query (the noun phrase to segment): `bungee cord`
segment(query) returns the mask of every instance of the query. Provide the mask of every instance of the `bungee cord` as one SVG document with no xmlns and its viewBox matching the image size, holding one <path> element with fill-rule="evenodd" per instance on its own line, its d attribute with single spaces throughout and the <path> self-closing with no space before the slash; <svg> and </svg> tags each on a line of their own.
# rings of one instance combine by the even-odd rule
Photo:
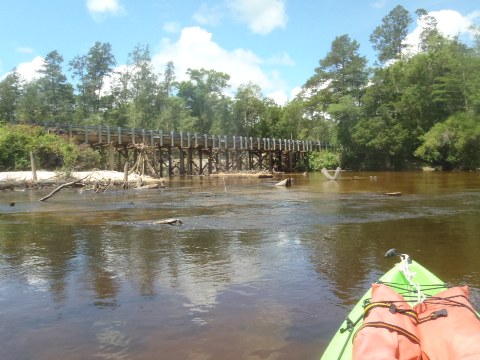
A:
<svg viewBox="0 0 480 360">
<path fill-rule="evenodd" d="M 405 276 L 411 287 L 415 289 L 416 296 L 416 300 L 415 305 L 422 303 L 426 298 L 426 295 L 422 292 L 420 284 L 417 283 L 413 281 L 413 277 L 417 274 L 416 273 L 411 271 L 409 266 L 411 262 L 409 255 L 405 254 L 400 254 L 401 261 L 398 265 Z"/>
</svg>

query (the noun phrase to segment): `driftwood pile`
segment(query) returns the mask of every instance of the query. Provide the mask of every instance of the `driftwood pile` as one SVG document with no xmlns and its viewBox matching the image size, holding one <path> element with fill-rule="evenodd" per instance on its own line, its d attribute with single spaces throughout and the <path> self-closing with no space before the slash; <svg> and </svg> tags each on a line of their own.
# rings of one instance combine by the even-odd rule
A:
<svg viewBox="0 0 480 360">
<path fill-rule="evenodd" d="M 15 187 L 13 183 L 9 182 L 0 182 L 0 191 L 10 191 L 14 190 Z"/>
<path fill-rule="evenodd" d="M 14 172 L 10 175 L 4 176 L 0 182 L 0 191 L 13 191 L 17 188 L 42 189 L 56 187 L 49 194 L 41 198 L 40 201 L 46 201 L 64 188 L 80 187 L 85 191 L 90 191 L 94 193 L 100 193 L 114 190 L 131 188 L 138 189 L 153 189 L 165 186 L 165 179 L 161 178 L 159 179 L 146 176 L 142 177 L 135 174 L 135 177 L 129 175 L 128 166 L 126 166 L 124 174 L 116 172 L 104 171 L 82 172 L 73 172 L 69 174 L 43 172 L 37 178 L 36 173 L 20 172 Z"/>
<path fill-rule="evenodd" d="M 113 181 L 112 179 L 100 180 L 93 177 L 93 173 L 86 176 L 80 179 L 78 179 L 62 184 L 54 189 L 51 193 L 39 200 L 41 201 L 45 201 L 64 188 L 77 185 L 80 186 L 86 186 L 91 184 L 91 188 L 86 188 L 86 191 L 92 191 L 95 193 L 100 193 L 113 190 L 117 190 L 119 188 L 126 189 L 132 187 L 138 189 L 155 189 L 165 186 L 165 179 L 151 179 L 147 180 L 140 177 L 133 181 L 134 182 L 128 180 L 128 166 L 125 166 L 125 170 L 123 182 L 121 181 Z"/>
</svg>

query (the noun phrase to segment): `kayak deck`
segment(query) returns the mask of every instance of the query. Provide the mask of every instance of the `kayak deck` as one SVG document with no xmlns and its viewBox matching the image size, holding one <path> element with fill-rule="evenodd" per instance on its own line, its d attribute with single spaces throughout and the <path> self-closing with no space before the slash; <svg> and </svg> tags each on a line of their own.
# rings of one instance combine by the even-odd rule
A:
<svg viewBox="0 0 480 360">
<path fill-rule="evenodd" d="M 322 356 L 321 360 L 347 360 L 352 359 L 353 341 L 353 336 L 363 322 L 363 317 L 364 305 L 371 297 L 371 290 L 370 288 L 357 303 L 336 333 Z M 410 305 L 414 305 L 418 298 L 416 288 L 412 286 L 402 268 L 402 263 L 398 263 L 378 280 L 378 283 L 384 283 L 403 296 Z M 421 265 L 411 259 L 408 267 L 411 277 L 412 282 L 419 285 L 421 292 L 427 296 L 433 296 L 447 288 L 445 284 L 435 275 Z"/>
</svg>

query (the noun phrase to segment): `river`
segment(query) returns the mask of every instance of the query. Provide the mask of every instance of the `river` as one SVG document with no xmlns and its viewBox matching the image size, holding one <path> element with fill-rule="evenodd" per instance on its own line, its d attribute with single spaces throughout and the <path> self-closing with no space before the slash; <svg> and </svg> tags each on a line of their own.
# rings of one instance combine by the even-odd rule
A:
<svg viewBox="0 0 480 360">
<path fill-rule="evenodd" d="M 0 192 L 0 359 L 179 359 L 198 360 L 221 359 L 318 359 L 349 310 L 376 279 L 393 266 L 395 260 L 383 258 L 384 252 L 393 247 L 410 255 L 448 283 L 470 285 L 473 304 L 480 309 L 480 172 L 402 172 L 354 173 L 344 172 L 338 181 L 328 181 L 321 173 L 288 175 L 294 180 L 291 188 L 273 186 L 287 175 L 277 175 L 275 179 L 187 177 L 171 179 L 167 188 L 152 190 L 121 190 L 95 194 L 91 191 L 63 190 L 44 202 L 37 201 L 51 190 Z M 165 225 L 157 222 L 169 218 L 181 219 L 182 225 Z M 385 196 L 389 192 L 401 192 L 401 196 Z"/>
</svg>

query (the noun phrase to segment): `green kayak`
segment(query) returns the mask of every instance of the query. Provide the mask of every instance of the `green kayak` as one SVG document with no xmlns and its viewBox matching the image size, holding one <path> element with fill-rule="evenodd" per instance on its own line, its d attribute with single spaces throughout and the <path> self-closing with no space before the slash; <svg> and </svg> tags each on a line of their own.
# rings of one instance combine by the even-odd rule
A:
<svg viewBox="0 0 480 360">
<path fill-rule="evenodd" d="M 396 265 L 379 279 L 378 282 L 386 284 L 402 295 L 412 306 L 416 303 L 422 301 L 417 296 L 433 296 L 447 288 L 445 284 L 436 276 L 424 267 L 410 259 L 405 255 L 401 255 L 402 261 Z M 321 360 L 343 360 L 352 359 L 353 337 L 356 332 L 363 322 L 364 305 L 371 297 L 371 288 L 366 293 L 355 306 L 334 336 L 324 353 Z"/>
</svg>

